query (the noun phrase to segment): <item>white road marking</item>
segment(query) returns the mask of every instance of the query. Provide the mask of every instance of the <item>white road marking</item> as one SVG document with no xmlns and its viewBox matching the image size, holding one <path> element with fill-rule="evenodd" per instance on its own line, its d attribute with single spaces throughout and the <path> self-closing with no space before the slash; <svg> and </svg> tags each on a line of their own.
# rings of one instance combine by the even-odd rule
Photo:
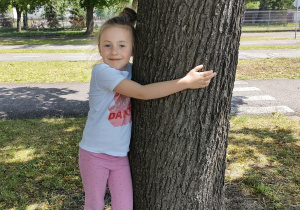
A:
<svg viewBox="0 0 300 210">
<path fill-rule="evenodd" d="M 260 89 L 256 87 L 241 87 L 237 88 L 234 88 L 233 90 L 234 92 L 249 91 L 260 91 Z"/>
<path fill-rule="evenodd" d="M 34 57 L 41 57 L 39 56 L 35 56 L 31 55 L 33 56 L 14 56 L 15 58 L 19 58 L 17 57 L 21 58 L 24 57 L 22 58 L 27 57 L 27 58 Z"/>
<path fill-rule="evenodd" d="M 234 85 L 247 85 L 248 83 L 249 82 L 241 81 L 236 81 L 235 80 Z"/>
<path fill-rule="evenodd" d="M 276 100 L 274 97 L 267 95 L 259 95 L 257 96 L 233 96 L 233 98 L 238 99 L 244 101 L 265 101 L 263 100 L 267 101 Z"/>
<path fill-rule="evenodd" d="M 68 58 L 69 57 L 82 57 L 82 55 L 76 55 L 72 56 L 63 56 Z"/>
<path fill-rule="evenodd" d="M 257 114 L 278 113 L 276 112 L 283 113 L 292 113 L 295 111 L 290 108 L 286 106 L 275 106 L 259 107 L 241 106 L 239 107 L 234 107 L 232 108 L 232 112 L 236 113 L 253 114 Z"/>
</svg>

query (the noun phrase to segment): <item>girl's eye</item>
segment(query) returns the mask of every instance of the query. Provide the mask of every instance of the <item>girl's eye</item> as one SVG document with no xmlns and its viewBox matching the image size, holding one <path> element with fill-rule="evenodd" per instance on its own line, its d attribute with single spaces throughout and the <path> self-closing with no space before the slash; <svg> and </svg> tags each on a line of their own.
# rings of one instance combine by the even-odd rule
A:
<svg viewBox="0 0 300 210">
<path fill-rule="evenodd" d="M 111 45 L 107 44 L 104 46 L 109 48 Z"/>
<path fill-rule="evenodd" d="M 125 45 L 120 45 L 121 48 L 125 47 Z"/>
</svg>

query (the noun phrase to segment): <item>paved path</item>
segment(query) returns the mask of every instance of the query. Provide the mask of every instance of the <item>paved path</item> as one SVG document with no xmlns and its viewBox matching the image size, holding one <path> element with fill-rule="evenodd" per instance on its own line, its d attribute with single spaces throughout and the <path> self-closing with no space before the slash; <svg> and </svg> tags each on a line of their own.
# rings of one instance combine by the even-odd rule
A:
<svg viewBox="0 0 300 210">
<path fill-rule="evenodd" d="M 0 54 L 0 61 L 28 61 L 32 60 L 37 61 L 47 61 L 64 60 L 73 61 L 96 60 L 101 60 L 100 54 L 96 53 L 86 52 L 88 53 L 48 53 L 50 54 L 44 53 L 26 53 L 4 54 Z M 239 50 L 239 59 L 247 59 L 268 58 L 295 58 L 300 57 L 300 49 L 282 49 L 278 50 Z"/>
<path fill-rule="evenodd" d="M 23 118 L 27 118 L 68 116 L 86 116 L 88 111 L 88 99 L 89 83 L 77 83 L 61 84 L 0 84 L 0 119 L 6 118 L 10 119 Z M 300 102 L 300 79 L 277 79 L 273 80 L 258 80 L 236 81 L 232 101 L 232 115 L 268 115 L 277 112 L 292 116 L 300 116 L 300 104 L 295 102 Z"/>
</svg>

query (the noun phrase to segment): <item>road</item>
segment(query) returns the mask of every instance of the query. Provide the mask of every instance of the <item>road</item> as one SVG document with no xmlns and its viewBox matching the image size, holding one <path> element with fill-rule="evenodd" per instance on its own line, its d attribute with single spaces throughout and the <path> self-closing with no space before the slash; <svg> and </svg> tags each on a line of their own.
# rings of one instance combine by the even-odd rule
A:
<svg viewBox="0 0 300 210">
<path fill-rule="evenodd" d="M 57 84 L 0 84 L 0 119 L 32 118 L 57 116 L 86 116 L 88 111 L 88 99 L 89 83 L 75 83 L 63 84 L 59 83 Z M 291 116 L 300 116 L 300 79 L 280 79 L 278 80 L 250 80 L 236 81 L 233 93 L 232 104 L 232 115 L 268 115 L 277 112 Z"/>
</svg>

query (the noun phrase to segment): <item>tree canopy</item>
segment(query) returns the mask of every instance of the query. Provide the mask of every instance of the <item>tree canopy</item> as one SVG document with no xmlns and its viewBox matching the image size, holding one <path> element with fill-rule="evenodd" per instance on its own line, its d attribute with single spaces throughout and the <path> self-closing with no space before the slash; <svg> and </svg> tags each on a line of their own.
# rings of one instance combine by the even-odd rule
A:
<svg viewBox="0 0 300 210">
<path fill-rule="evenodd" d="M 258 8 L 257 9 L 263 10 L 267 10 L 271 9 L 274 10 L 291 9 L 293 8 L 293 0 L 246 0 L 246 9 L 254 9 L 257 4 Z"/>
</svg>

